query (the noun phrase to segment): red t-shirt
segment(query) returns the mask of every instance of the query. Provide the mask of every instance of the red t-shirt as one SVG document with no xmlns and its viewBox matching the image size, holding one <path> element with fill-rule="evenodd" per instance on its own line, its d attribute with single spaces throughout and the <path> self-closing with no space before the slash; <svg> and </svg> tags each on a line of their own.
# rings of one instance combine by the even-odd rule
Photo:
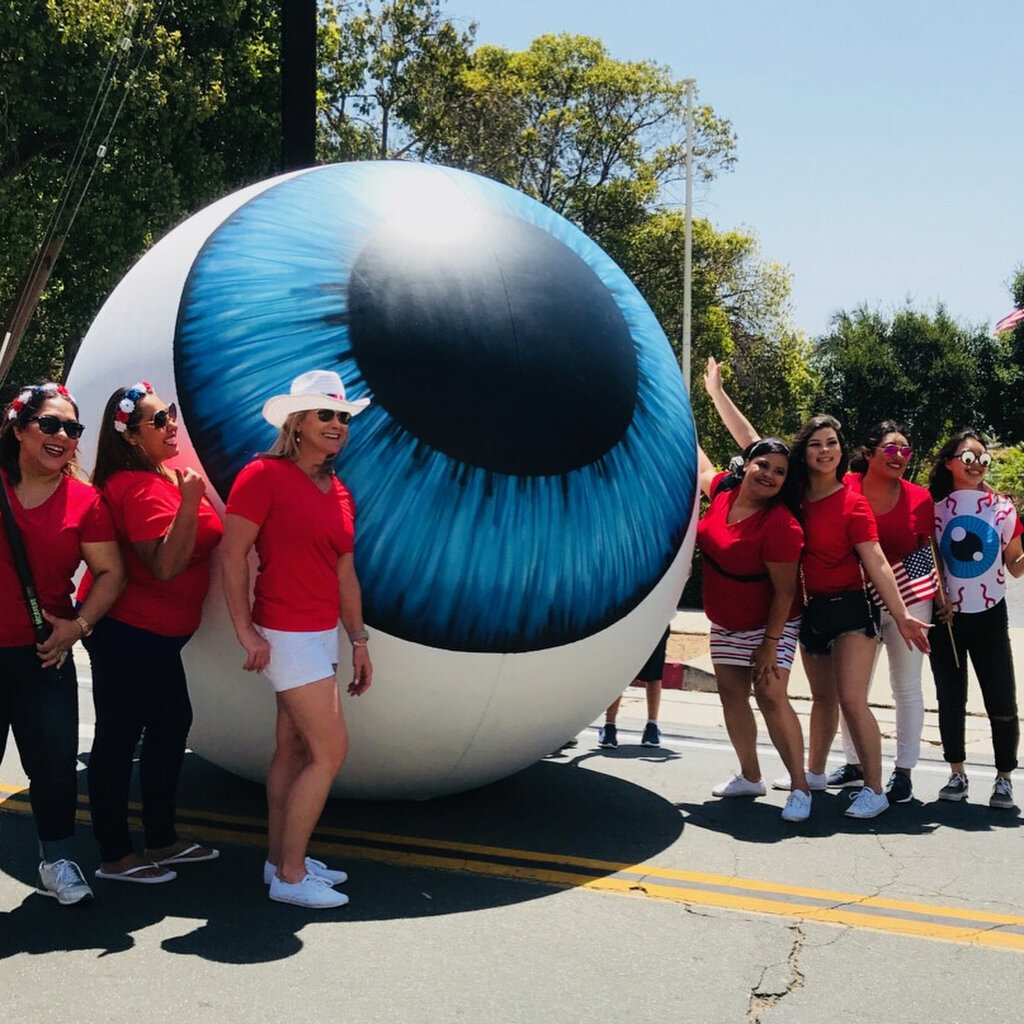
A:
<svg viewBox="0 0 1024 1024">
<path fill-rule="evenodd" d="M 723 569 L 734 575 L 747 576 L 766 574 L 765 562 L 797 562 L 803 541 L 803 530 L 788 508 L 778 501 L 740 521 L 729 524 L 727 518 L 739 492 L 737 488 L 716 494 L 697 527 L 697 543 L 701 550 Z M 751 581 L 734 580 L 724 575 L 705 558 L 703 576 L 704 611 L 713 623 L 732 632 L 763 627 L 767 621 L 773 590 L 770 579 Z M 797 598 L 788 618 L 798 615 L 802 601 Z M 726 475 L 721 472 L 713 481 L 711 492 Z"/>
<path fill-rule="evenodd" d="M 862 588 L 861 571 L 854 547 L 858 543 L 878 540 L 878 532 L 874 515 L 866 498 L 849 487 L 844 486 L 827 497 L 811 503 L 805 499 L 802 506 L 805 541 L 802 563 L 806 593 L 810 597 Z"/>
<path fill-rule="evenodd" d="M 323 494 L 309 476 L 288 459 L 265 457 L 253 460 L 240 471 L 231 490 L 226 507 L 227 514 L 240 515 L 260 527 L 255 544 L 259 560 L 252 617 L 257 626 L 288 631 L 317 631 L 336 627 L 341 612 L 337 569 L 340 556 L 353 552 L 355 508 L 350 491 L 334 476 L 329 491 Z"/>
<path fill-rule="evenodd" d="M 927 489 L 919 485 L 900 479 L 900 496 L 895 506 L 884 514 L 875 513 L 879 543 L 890 565 L 895 565 L 913 551 L 930 542 L 934 529 L 934 511 L 932 498 Z M 862 494 L 863 475 L 858 473 L 848 473 L 843 481 L 853 490 Z"/>
<path fill-rule="evenodd" d="M 77 617 L 72 604 L 73 576 L 82 560 L 81 544 L 114 541 L 114 526 L 97 490 L 81 481 L 64 477 L 53 494 L 40 506 L 27 510 L 21 505 L 11 485 L 7 490 L 16 523 L 19 527 L 41 606 L 55 617 L 70 619 Z M 32 646 L 35 642 L 28 609 L 5 535 L 0 530 L 0 647 Z"/>
<path fill-rule="evenodd" d="M 171 637 L 187 636 L 199 628 L 203 602 L 209 589 L 210 575 L 209 558 L 223 535 L 223 527 L 215 510 L 204 496 L 200 504 L 195 545 L 188 567 L 174 579 L 162 582 L 146 566 L 135 551 L 134 543 L 160 539 L 167 533 L 180 507 L 181 493 L 177 485 L 162 474 L 146 471 L 123 470 L 109 478 L 103 488 L 103 497 L 111 513 L 125 564 L 128 580 L 125 590 L 108 613 L 108 617 L 136 628 Z M 79 596 L 83 601 L 93 581 L 88 577 L 82 581 Z"/>
</svg>

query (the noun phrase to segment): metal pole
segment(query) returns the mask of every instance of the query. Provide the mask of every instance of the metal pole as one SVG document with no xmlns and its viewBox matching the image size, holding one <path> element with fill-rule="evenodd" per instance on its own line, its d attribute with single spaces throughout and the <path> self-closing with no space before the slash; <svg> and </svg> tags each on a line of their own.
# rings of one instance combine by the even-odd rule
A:
<svg viewBox="0 0 1024 1024">
<path fill-rule="evenodd" d="M 695 79 L 683 79 L 687 95 L 687 120 L 685 166 L 686 178 L 685 191 L 684 242 L 683 333 L 681 358 L 684 383 L 688 393 L 691 391 L 691 318 L 692 296 L 692 165 L 693 143 L 693 102 Z"/>
</svg>

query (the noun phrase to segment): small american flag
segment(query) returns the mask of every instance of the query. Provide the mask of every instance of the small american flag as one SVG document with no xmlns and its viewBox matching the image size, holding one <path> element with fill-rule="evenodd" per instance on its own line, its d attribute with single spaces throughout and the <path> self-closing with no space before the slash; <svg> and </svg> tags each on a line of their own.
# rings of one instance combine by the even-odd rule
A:
<svg viewBox="0 0 1024 1024">
<path fill-rule="evenodd" d="M 993 334 L 997 335 L 1002 332 L 1011 330 L 1019 323 L 1024 321 L 1024 309 L 1016 309 L 996 323 Z"/>
<path fill-rule="evenodd" d="M 902 561 L 892 566 L 901 598 L 908 605 L 932 598 L 938 591 L 939 583 L 930 546 L 924 545 L 908 554 Z M 868 580 L 867 585 L 870 596 L 881 608 L 886 606 L 872 583 Z"/>
</svg>

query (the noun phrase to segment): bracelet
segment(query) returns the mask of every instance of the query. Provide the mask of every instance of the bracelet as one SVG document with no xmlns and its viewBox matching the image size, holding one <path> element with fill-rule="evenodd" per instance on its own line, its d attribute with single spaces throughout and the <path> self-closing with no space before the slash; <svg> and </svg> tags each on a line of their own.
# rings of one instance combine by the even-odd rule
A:
<svg viewBox="0 0 1024 1024">
<path fill-rule="evenodd" d="M 352 648 L 368 648 L 368 640 L 358 640 L 352 642 Z"/>
<path fill-rule="evenodd" d="M 765 634 L 763 638 L 765 640 L 769 640 L 777 642 L 781 640 L 781 636 L 772 636 Z"/>
<path fill-rule="evenodd" d="M 368 641 L 369 637 L 368 631 L 364 628 L 348 634 L 350 642 L 353 642 L 357 640 L 363 640 Z"/>
<path fill-rule="evenodd" d="M 93 631 L 93 625 L 86 619 L 80 615 L 75 620 L 81 630 L 82 639 L 91 635 Z"/>
</svg>

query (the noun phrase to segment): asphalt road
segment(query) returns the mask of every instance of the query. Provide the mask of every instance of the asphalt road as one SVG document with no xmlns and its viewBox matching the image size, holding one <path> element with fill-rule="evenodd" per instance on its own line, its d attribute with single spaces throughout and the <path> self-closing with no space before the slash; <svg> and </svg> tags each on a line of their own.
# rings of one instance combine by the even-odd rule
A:
<svg viewBox="0 0 1024 1024">
<path fill-rule="evenodd" d="M 189 755 L 181 789 L 181 834 L 218 843 L 224 853 L 216 862 L 184 868 L 172 884 L 150 887 L 95 881 L 96 903 L 69 910 L 35 893 L 34 834 L 13 743 L 0 765 L 0 961 L 5 1021 L 18 1022 L 275 1022 L 336 1021 L 441 1024 L 457 1022 L 801 1022 L 999 1022 L 1019 1020 L 1024 964 L 1021 817 L 986 807 L 988 767 L 971 768 L 977 791 L 965 806 L 933 801 L 946 769 L 935 761 L 919 766 L 914 783 L 922 798 L 864 824 L 843 817 L 843 794 L 815 794 L 812 821 L 796 827 L 781 822 L 782 792 L 757 800 L 713 800 L 709 791 L 735 764 L 722 730 L 687 714 L 686 695 L 667 694 L 666 735 L 662 749 L 641 748 L 634 700 L 619 718 L 625 743 L 615 752 L 597 750 L 594 730 L 584 731 L 578 747 L 497 784 L 470 793 L 423 803 L 330 803 L 316 837 L 320 854 L 350 871 L 350 907 L 315 913 L 268 902 L 261 883 L 263 807 L 261 790 Z M 96 866 L 83 797 L 80 845 L 87 874 Z M 768 746 L 762 763 L 769 779 L 780 765 Z M 88 706 L 83 706 L 83 752 L 88 750 Z"/>
</svg>

